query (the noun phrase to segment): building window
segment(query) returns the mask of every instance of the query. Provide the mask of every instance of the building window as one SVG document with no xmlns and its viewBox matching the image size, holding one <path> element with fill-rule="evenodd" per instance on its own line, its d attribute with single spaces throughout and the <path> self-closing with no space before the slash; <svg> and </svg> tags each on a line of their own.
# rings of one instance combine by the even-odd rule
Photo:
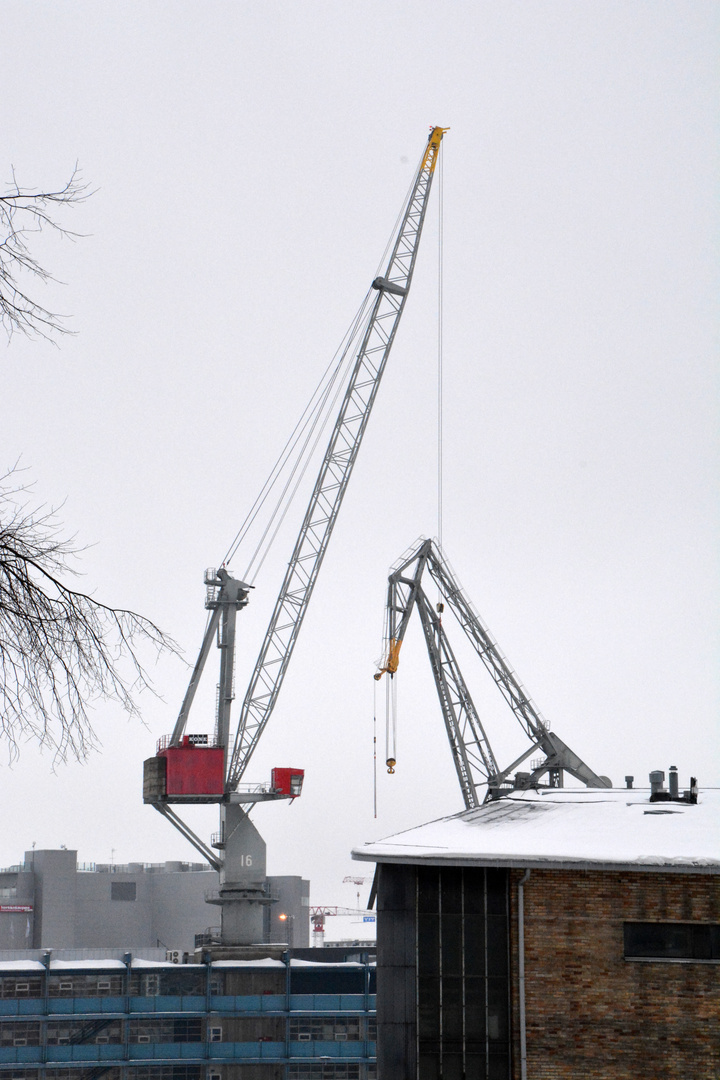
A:
<svg viewBox="0 0 720 1080">
<path fill-rule="evenodd" d="M 4 978 L 0 979 L 0 997 L 5 998 L 38 998 L 42 997 L 42 982 L 41 978 L 24 975 L 17 978 Z"/>
<path fill-rule="evenodd" d="M 48 993 L 50 997 L 77 997 L 120 996 L 123 992 L 123 974 L 93 973 L 85 975 L 76 974 L 60 976 L 52 975 L 48 976 Z"/>
<path fill-rule="evenodd" d="M 79 1045 L 77 1044 L 100 1043 L 120 1044 L 122 1040 L 122 1021 L 118 1019 L 85 1019 L 81 1017 L 60 1021 L 48 1021 L 47 1025 L 46 1040 L 48 1046 Z"/>
<path fill-rule="evenodd" d="M 449 1080 L 509 1080 L 510 1064 L 509 873 L 504 869 L 445 866 L 408 866 L 383 864 L 380 868 L 378 896 L 378 1029 L 379 1067 L 381 1075 L 390 1072 L 389 1064 L 412 1057 L 409 1072 L 422 1080 L 434 1080 L 441 1076 Z"/>
<path fill-rule="evenodd" d="M 202 1020 L 199 1016 L 195 1018 L 165 1018 L 161 1019 L 149 1018 L 131 1018 L 129 1029 L 129 1043 L 197 1043 L 202 1042 Z"/>
<path fill-rule="evenodd" d="M 201 1080 L 204 1070 L 198 1065 L 142 1065 L 140 1066 L 128 1066 L 126 1073 L 126 1080 Z"/>
<path fill-rule="evenodd" d="M 111 901 L 136 901 L 136 882 L 121 882 L 111 882 Z"/>
<path fill-rule="evenodd" d="M 136 970 L 131 972 L 129 983 L 129 992 L 131 996 L 181 996 L 185 995 L 194 996 L 200 996 L 204 994 L 205 988 L 205 971 L 196 967 L 177 965 L 173 965 L 159 972 L 141 973 Z"/>
<path fill-rule="evenodd" d="M 90 1080 L 97 1079 L 97 1066 L 87 1065 L 83 1067 L 78 1061 L 72 1066 L 58 1069 L 49 1067 L 41 1073 L 42 1080 Z M 110 1067 L 102 1070 L 102 1080 L 122 1080 L 122 1073 L 120 1067 Z"/>
<path fill-rule="evenodd" d="M 362 1080 L 370 1074 L 360 1070 L 364 1067 L 355 1063 L 314 1063 L 307 1063 L 289 1064 L 288 1069 L 288 1080 Z"/>
<path fill-rule="evenodd" d="M 362 1037 L 360 1016 L 342 1016 L 329 1015 L 325 1016 L 299 1016 L 290 1018 L 289 1038 L 294 1041 L 359 1041 Z"/>
<path fill-rule="evenodd" d="M 465 1069 L 470 1075 L 485 1076 L 488 1067 L 492 1075 L 506 1076 L 509 1056 L 508 888 L 506 872 L 476 869 L 422 867 L 417 871 L 417 939 L 419 1071 L 421 1076 L 460 1076 Z"/>
<path fill-rule="evenodd" d="M 13 1046 L 40 1046 L 40 1026 L 38 1021 L 18 1021 L 0 1024 L 0 1046 L 6 1047 Z"/>
<path fill-rule="evenodd" d="M 667 923 L 651 922 L 626 922 L 624 926 L 624 954 L 626 959 L 655 960 L 720 961 L 720 924 L 689 923 L 671 922 Z"/>
</svg>

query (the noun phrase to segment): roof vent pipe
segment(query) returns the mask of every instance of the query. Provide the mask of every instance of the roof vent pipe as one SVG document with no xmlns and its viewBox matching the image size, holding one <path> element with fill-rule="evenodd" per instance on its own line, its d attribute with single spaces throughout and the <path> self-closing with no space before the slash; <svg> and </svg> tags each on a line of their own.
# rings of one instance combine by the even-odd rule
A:
<svg viewBox="0 0 720 1080">
<path fill-rule="evenodd" d="M 651 795 L 661 794 L 664 790 L 664 785 L 663 787 L 665 776 L 664 771 L 657 770 L 650 773 L 649 777 L 651 789 Z"/>
<path fill-rule="evenodd" d="M 669 771 L 669 788 L 671 799 L 677 799 L 679 795 L 678 772 L 676 766 L 671 765 Z"/>
<path fill-rule="evenodd" d="M 634 776 L 630 775 L 626 775 L 625 780 L 627 789 L 633 789 Z"/>
</svg>

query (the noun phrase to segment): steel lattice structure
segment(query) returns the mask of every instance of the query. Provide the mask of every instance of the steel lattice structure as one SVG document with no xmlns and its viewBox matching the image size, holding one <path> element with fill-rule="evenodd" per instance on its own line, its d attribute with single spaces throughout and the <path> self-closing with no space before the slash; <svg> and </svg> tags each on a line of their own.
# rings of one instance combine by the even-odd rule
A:
<svg viewBox="0 0 720 1080">
<path fill-rule="evenodd" d="M 228 764 L 226 790 L 236 789 L 275 705 L 349 481 L 410 288 L 435 167 L 444 130 L 436 126 L 431 135 L 407 203 L 385 274 L 371 283 L 378 294 L 371 308 L 351 376 L 266 635 L 242 706 L 232 756 Z"/>
<path fill-rule="evenodd" d="M 445 559 L 432 540 L 424 540 L 402 559 L 389 576 L 387 607 L 387 656 L 377 678 L 397 671 L 400 650 L 413 609 L 418 609 L 442 712 L 465 804 L 468 809 L 480 805 L 479 788 L 486 784 L 489 797 L 495 797 L 516 786 L 535 786 L 545 774 L 549 775 L 551 786 L 560 786 L 564 770 L 589 787 L 611 787 L 609 779 L 593 772 L 549 727 L 524 689 L 461 588 Z M 466 684 L 445 634 L 440 611 L 433 607 L 422 587 L 422 576 L 426 569 L 531 742 L 530 748 L 504 770 L 499 769 Z M 546 755 L 541 763 L 512 783 L 507 779 L 514 770 L 537 749 Z"/>
</svg>

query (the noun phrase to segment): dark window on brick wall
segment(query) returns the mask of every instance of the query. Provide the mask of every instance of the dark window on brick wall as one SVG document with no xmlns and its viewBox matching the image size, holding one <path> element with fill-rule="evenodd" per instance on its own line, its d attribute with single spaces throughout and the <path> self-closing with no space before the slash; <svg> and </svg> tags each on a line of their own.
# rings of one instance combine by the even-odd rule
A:
<svg viewBox="0 0 720 1080">
<path fill-rule="evenodd" d="M 624 924 L 624 954 L 627 959 L 686 960 L 713 960 L 720 961 L 720 924 L 708 924 L 672 922 L 668 923 L 629 922 Z"/>
<path fill-rule="evenodd" d="M 111 882 L 111 901 L 136 901 L 136 882 Z"/>
</svg>

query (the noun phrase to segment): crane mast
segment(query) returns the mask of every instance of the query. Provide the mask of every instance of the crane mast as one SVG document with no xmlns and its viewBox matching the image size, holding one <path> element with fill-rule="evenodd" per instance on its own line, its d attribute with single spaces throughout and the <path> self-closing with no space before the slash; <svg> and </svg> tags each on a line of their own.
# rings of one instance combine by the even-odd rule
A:
<svg viewBox="0 0 720 1080">
<path fill-rule="evenodd" d="M 274 774 L 291 774 L 250 790 L 240 790 L 240 781 L 275 706 L 351 475 L 410 288 L 442 137 L 447 128 L 433 127 L 397 227 L 385 272 L 373 280 L 366 301 L 366 318 L 354 340 L 360 342 L 335 424 L 243 703 L 231 753 L 229 749 L 233 693 L 236 613 L 247 604 L 250 585 L 232 577 L 224 567 L 206 572 L 208 622 L 197 661 L 172 735 L 159 744 L 157 757 L 145 762 L 144 799 L 162 813 L 220 873 L 220 893 L 209 900 L 222 906 L 222 944 L 245 944 L 262 939 L 262 906 L 268 902 L 265 892 L 265 845 L 243 806 L 260 801 L 298 796 L 302 783 L 302 770 L 273 770 Z M 182 768 L 186 750 L 192 757 L 195 736 L 185 734 L 191 707 L 214 639 L 221 651 L 215 738 L 201 755 L 208 772 L 203 790 L 193 790 L 192 777 L 186 786 Z M 220 802 L 220 831 L 212 842 L 220 854 L 215 855 L 168 804 L 173 803 Z M 175 782 L 171 792 L 168 777 L 172 769 Z M 210 751 L 216 754 L 211 768 Z"/>
<path fill-rule="evenodd" d="M 561 786 L 564 771 L 588 786 L 601 788 L 611 786 L 607 777 L 599 776 L 548 727 L 467 598 L 440 551 L 431 540 L 424 540 L 407 555 L 402 558 L 389 577 L 387 605 L 387 648 L 384 662 L 375 678 L 397 672 L 400 650 L 413 610 L 418 610 L 442 712 L 466 809 L 480 805 L 479 789 L 487 784 L 487 797 L 495 798 L 516 788 L 536 786 L 546 774 L 551 786 Z M 443 602 L 434 608 L 422 587 L 422 577 L 426 570 L 455 616 L 465 634 L 531 742 L 530 748 L 503 770 L 499 768 L 442 624 Z M 537 749 L 546 756 L 528 773 L 517 773 L 514 780 L 509 779 L 512 772 Z"/>
</svg>

